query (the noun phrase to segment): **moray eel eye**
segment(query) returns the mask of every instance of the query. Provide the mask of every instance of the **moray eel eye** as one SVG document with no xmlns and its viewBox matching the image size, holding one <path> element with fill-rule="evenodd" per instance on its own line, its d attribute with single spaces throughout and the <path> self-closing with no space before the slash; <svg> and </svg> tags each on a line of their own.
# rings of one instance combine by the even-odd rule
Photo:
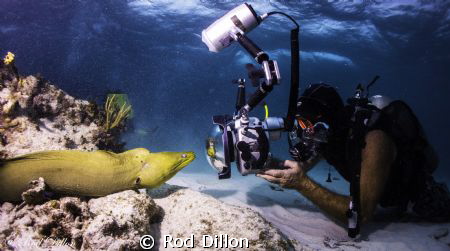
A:
<svg viewBox="0 0 450 251">
<path fill-rule="evenodd" d="M 182 154 L 181 156 L 182 158 L 186 158 L 187 156 L 187 154 Z"/>
</svg>

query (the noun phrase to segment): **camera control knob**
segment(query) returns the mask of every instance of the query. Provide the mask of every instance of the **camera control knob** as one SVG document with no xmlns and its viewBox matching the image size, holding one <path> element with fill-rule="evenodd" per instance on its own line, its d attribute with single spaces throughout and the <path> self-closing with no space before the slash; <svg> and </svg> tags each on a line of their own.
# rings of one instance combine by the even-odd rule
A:
<svg viewBox="0 0 450 251">
<path fill-rule="evenodd" d="M 239 141 L 236 145 L 236 148 L 240 151 L 244 152 L 245 151 L 249 151 L 250 149 L 249 144 L 243 141 Z"/>
<path fill-rule="evenodd" d="M 251 152 L 250 145 L 247 143 L 243 141 L 239 141 L 236 145 L 237 149 L 241 152 L 241 156 L 242 160 L 247 161 L 251 160 Z"/>
</svg>

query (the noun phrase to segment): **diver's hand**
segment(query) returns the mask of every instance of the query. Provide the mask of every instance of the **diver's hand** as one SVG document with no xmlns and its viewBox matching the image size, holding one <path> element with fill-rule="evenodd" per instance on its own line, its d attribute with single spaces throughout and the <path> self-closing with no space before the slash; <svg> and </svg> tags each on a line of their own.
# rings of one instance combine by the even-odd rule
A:
<svg viewBox="0 0 450 251">
<path fill-rule="evenodd" d="M 263 171 L 257 175 L 257 176 L 265 179 L 270 182 L 277 184 L 284 188 L 298 189 L 300 188 L 305 177 L 305 173 L 302 167 L 300 162 L 289 160 L 285 160 L 283 163 L 284 170 L 275 169 L 271 169 Z"/>
</svg>

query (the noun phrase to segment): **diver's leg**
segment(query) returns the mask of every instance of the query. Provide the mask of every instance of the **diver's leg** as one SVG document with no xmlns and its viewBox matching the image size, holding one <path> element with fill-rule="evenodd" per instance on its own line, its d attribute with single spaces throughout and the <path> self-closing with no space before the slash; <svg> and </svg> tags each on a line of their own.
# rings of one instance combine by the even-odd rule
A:
<svg viewBox="0 0 450 251">
<path fill-rule="evenodd" d="M 396 157 L 396 147 L 394 143 L 387 134 L 380 130 L 376 130 L 368 133 L 366 137 L 366 145 L 362 152 L 361 176 L 360 179 L 360 194 L 362 221 L 366 222 L 370 220 L 373 214 L 377 204 L 378 204 L 384 191 L 392 166 Z"/>
</svg>

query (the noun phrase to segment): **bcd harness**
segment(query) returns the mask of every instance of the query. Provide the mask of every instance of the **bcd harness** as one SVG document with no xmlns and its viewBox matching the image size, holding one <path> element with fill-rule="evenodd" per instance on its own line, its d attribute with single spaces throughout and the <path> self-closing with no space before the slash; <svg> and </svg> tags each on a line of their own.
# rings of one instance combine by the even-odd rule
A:
<svg viewBox="0 0 450 251">
<path fill-rule="evenodd" d="M 360 233 L 360 224 L 362 216 L 361 212 L 360 193 L 360 179 L 362 158 L 361 154 L 366 144 L 365 137 L 370 128 L 374 125 L 380 116 L 381 111 L 370 103 L 367 96 L 363 96 L 363 87 L 358 85 L 355 96 L 347 101 L 352 109 L 352 115 L 348 125 L 350 129 L 348 138 L 346 144 L 346 159 L 350 166 L 351 179 L 350 180 L 350 196 L 351 198 L 347 212 L 348 224 L 348 236 L 354 238 Z"/>
</svg>

